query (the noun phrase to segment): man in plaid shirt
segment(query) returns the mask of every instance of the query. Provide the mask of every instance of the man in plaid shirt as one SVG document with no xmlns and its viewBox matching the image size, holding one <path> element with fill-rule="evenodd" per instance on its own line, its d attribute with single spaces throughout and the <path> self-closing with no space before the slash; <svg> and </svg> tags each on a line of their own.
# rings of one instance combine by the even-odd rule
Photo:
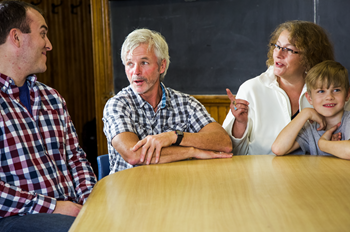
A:
<svg viewBox="0 0 350 232">
<path fill-rule="evenodd" d="M 137 29 L 128 35 L 122 46 L 121 56 L 130 85 L 109 100 L 105 106 L 103 119 L 104 123 L 104 130 L 108 143 L 111 173 L 123 170 L 138 165 L 160 163 L 165 163 L 192 158 L 203 159 L 231 157 L 232 144 L 230 138 L 223 128 L 211 117 L 204 107 L 195 98 L 166 87 L 162 82 L 169 66 L 168 46 L 164 38 L 157 32 L 146 29 Z"/>
<path fill-rule="evenodd" d="M 36 231 L 68 231 L 70 227 L 96 182 L 96 178 L 83 150 L 79 146 L 76 132 L 67 110 L 66 103 L 57 91 L 37 81 L 34 73 L 40 73 L 46 71 L 46 53 L 53 48 L 47 36 L 48 27 L 45 20 L 37 8 L 27 3 L 14 1 L 5 1 L 0 3 L 0 109 L 1 113 L 0 122 L 0 231 Z"/>
</svg>

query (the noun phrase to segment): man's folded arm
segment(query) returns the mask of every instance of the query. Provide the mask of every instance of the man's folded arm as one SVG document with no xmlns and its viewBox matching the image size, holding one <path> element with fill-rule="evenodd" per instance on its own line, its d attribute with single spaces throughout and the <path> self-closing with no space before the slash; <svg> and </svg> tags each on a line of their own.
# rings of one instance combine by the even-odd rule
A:
<svg viewBox="0 0 350 232">
<path fill-rule="evenodd" d="M 192 158 L 204 159 L 217 158 L 227 158 L 231 157 L 231 154 L 223 153 L 207 150 L 198 149 L 193 147 L 175 146 L 170 146 L 168 147 L 163 147 L 161 150 L 161 154 L 158 163 L 166 163 Z M 141 165 L 146 164 L 146 158 L 142 163 L 140 159 L 142 149 L 139 149 L 133 152 L 133 148 L 139 140 L 136 134 L 131 132 L 124 132 L 119 134 L 113 138 L 112 143 L 113 147 L 115 148 L 125 161 L 132 165 Z M 156 159 L 155 155 L 153 155 L 150 163 L 156 163 Z"/>
<path fill-rule="evenodd" d="M 56 206 L 56 199 L 41 194 L 30 192 L 25 191 L 17 187 L 4 182 L 0 180 L 0 217 L 6 217 L 16 215 L 20 215 L 40 213 L 52 213 Z"/>
<path fill-rule="evenodd" d="M 188 133 L 184 132 L 184 136 L 182 142 L 181 140 L 180 146 L 193 147 L 204 150 L 209 150 L 228 153 L 232 152 L 232 143 L 230 137 L 220 124 L 216 122 L 211 122 L 205 126 L 197 133 Z"/>
</svg>

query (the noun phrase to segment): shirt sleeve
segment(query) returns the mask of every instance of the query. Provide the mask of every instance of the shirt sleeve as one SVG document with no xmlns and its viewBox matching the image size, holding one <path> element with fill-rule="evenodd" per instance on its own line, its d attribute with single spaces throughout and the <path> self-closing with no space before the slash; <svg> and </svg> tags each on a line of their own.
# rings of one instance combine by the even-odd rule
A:
<svg viewBox="0 0 350 232">
<path fill-rule="evenodd" d="M 311 135 L 308 134 L 309 128 L 310 130 L 310 126 L 309 122 L 307 122 L 300 131 L 296 139 L 296 143 L 297 141 L 299 145 L 304 154 L 310 154 L 310 152 L 309 139 Z"/>
<path fill-rule="evenodd" d="M 229 135 L 230 135 L 233 147 L 233 151 L 232 151 L 234 155 L 247 155 L 248 153 L 249 140 L 250 134 L 252 130 L 253 124 L 252 116 L 253 112 L 253 106 L 252 108 L 253 103 L 251 99 L 249 98 L 248 94 L 250 93 L 250 89 L 246 88 L 247 84 L 242 84 L 238 91 L 237 96 L 236 94 L 237 99 L 243 99 L 249 102 L 250 104 L 248 114 L 248 121 L 246 129 L 242 137 L 243 138 L 235 138 L 232 134 L 232 130 L 235 119 L 235 118 L 231 111 L 229 111 L 229 112 L 225 119 L 223 123 L 223 127 Z"/>
<path fill-rule="evenodd" d="M 67 164 L 73 179 L 75 190 L 78 197 L 78 203 L 84 204 L 92 190 L 97 180 L 92 168 L 86 157 L 86 154 L 79 145 L 78 137 L 76 131 L 72 122 L 66 106 L 65 100 L 62 97 L 63 107 L 63 113 L 67 123 L 66 144 L 67 158 L 68 156 Z"/>
<path fill-rule="evenodd" d="M 17 187 L 8 184 L 0 180 L 0 218 L 16 215 L 22 216 L 27 214 L 44 213 L 52 213 L 56 206 L 56 199 L 43 195 L 32 192 L 23 191 L 23 190 Z"/>
<path fill-rule="evenodd" d="M 210 115 L 207 111 L 205 107 L 196 99 L 190 95 L 189 99 L 190 113 L 188 124 L 189 132 L 196 133 L 198 132 L 204 127 L 208 124 L 215 121 Z"/>
<path fill-rule="evenodd" d="M 114 97 L 109 99 L 105 105 L 103 115 L 104 129 L 103 129 L 107 139 L 108 143 L 111 143 L 114 137 L 119 134 L 123 132 L 132 132 L 136 134 L 138 133 L 135 127 L 135 117 L 137 117 L 136 113 L 131 112 L 129 104 L 132 105 L 132 102 L 125 102 L 126 100 L 121 97 Z"/>
<path fill-rule="evenodd" d="M 231 112 L 230 110 L 223 124 L 223 127 L 230 136 L 232 143 L 233 149 L 232 151 L 234 155 L 246 155 L 248 152 L 248 141 L 249 143 L 248 137 L 249 131 L 251 131 L 252 120 L 249 117 L 248 120 L 247 127 L 242 137 L 243 138 L 235 138 L 232 134 L 233 122 L 234 124 L 235 118 Z"/>
</svg>

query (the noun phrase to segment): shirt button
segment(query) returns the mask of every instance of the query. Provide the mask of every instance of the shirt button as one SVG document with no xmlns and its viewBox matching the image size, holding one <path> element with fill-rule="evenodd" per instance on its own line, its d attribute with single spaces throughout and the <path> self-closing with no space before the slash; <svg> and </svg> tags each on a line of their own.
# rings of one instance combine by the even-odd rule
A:
<svg viewBox="0 0 350 232">
<path fill-rule="evenodd" d="M 20 99 L 16 99 L 18 103 L 19 101 L 20 103 Z"/>
</svg>

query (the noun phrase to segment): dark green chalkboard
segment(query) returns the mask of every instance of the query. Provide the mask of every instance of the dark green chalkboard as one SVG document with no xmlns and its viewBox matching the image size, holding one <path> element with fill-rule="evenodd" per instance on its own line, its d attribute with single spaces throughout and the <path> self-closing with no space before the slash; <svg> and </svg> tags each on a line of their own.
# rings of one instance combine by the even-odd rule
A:
<svg viewBox="0 0 350 232">
<path fill-rule="evenodd" d="M 113 53 L 113 60 L 115 93 L 129 84 L 120 58 L 120 50 L 125 37 L 133 30 L 137 28 L 147 28 L 161 32 L 165 37 L 169 45 L 170 61 L 170 66 L 164 82 L 167 86 L 186 93 L 202 95 L 211 94 L 225 94 L 225 88 L 229 87 L 235 94 L 243 82 L 258 75 L 266 70 L 267 48 L 270 35 L 278 24 L 290 20 L 300 20 L 315 21 L 326 28 L 330 32 L 332 40 L 336 37 L 342 37 L 339 45 L 334 42 L 338 59 L 346 66 L 350 66 L 345 58 L 348 54 L 344 51 L 349 51 L 350 20 L 346 20 L 350 5 L 346 0 L 292 0 L 288 1 L 274 0 L 163 0 L 151 0 L 123 1 L 110 1 L 110 19 Z"/>
</svg>

